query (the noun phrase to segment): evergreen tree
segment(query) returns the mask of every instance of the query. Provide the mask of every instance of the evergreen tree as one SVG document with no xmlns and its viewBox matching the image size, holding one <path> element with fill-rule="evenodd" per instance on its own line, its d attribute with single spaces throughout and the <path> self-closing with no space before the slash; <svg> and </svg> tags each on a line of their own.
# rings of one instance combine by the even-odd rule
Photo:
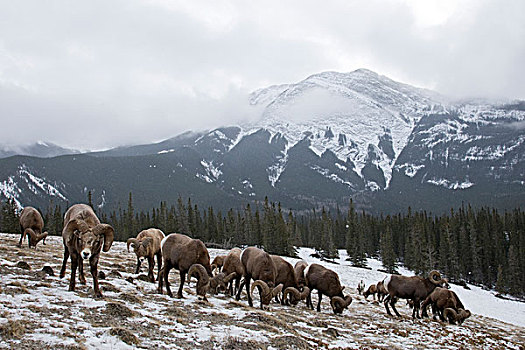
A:
<svg viewBox="0 0 525 350">
<path fill-rule="evenodd" d="M 393 241 L 391 228 L 387 225 L 384 232 L 381 236 L 380 242 L 381 250 L 381 258 L 383 266 L 389 274 L 397 273 L 396 258 L 393 247 Z"/>
</svg>

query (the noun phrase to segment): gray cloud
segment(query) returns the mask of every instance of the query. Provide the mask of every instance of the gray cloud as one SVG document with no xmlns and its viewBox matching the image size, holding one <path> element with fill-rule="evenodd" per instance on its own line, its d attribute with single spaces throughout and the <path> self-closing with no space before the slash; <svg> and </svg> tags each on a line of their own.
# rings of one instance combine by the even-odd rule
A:
<svg viewBox="0 0 525 350">
<path fill-rule="evenodd" d="M 409 0 L 389 1 L 262 1 L 258 2 L 234 1 L 222 2 L 157 0 L 67 2 L 24 2 L 0 0 L 0 122 L 14 132 L 3 133 L 1 142 L 14 143 L 47 140 L 70 147 L 95 148 L 160 140 L 190 129 L 206 129 L 256 118 L 256 112 L 247 105 L 247 94 L 253 90 L 272 84 L 297 82 L 312 74 L 327 70 L 348 71 L 363 67 L 406 83 L 435 89 L 443 93 L 459 97 L 474 96 L 525 98 L 524 70 L 525 52 L 525 3 L 521 1 L 429 1 L 430 9 L 421 8 L 421 2 Z"/>
</svg>

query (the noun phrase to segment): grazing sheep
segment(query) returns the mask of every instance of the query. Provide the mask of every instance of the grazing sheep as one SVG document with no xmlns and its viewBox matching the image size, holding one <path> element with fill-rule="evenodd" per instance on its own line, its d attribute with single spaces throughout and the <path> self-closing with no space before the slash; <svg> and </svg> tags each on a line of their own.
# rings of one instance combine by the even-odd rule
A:
<svg viewBox="0 0 525 350">
<path fill-rule="evenodd" d="M 301 260 L 296 263 L 294 267 L 294 271 L 298 288 L 301 290 L 306 286 L 306 281 L 304 273 L 304 271 L 308 265 L 308 263 L 303 260 Z"/>
<path fill-rule="evenodd" d="M 395 304 L 399 298 L 412 300 L 414 304 L 412 315 L 413 318 L 420 318 L 419 313 L 420 303 L 437 287 L 447 283 L 445 279 L 443 279 L 438 271 L 434 270 L 429 273 L 429 277 L 425 278 L 418 276 L 410 276 L 390 275 L 384 279 L 384 286 L 388 294 L 384 301 L 385 307 L 389 316 L 391 314 L 388 306 L 389 302 L 397 316 L 401 316 L 400 315 L 395 307 Z"/>
<path fill-rule="evenodd" d="M 206 247 L 202 241 L 198 239 L 193 239 L 185 235 L 176 233 L 173 233 L 166 236 L 161 243 L 161 248 L 163 260 L 163 265 L 160 278 L 158 278 L 158 293 L 163 294 L 163 283 L 165 281 L 167 293 L 170 297 L 173 297 L 168 279 L 169 271 L 174 268 L 180 271 L 180 285 L 177 294 L 177 298 L 183 298 L 182 292 L 187 272 L 193 264 L 201 264 L 205 269 L 209 277 L 213 277 L 211 269 L 209 253 Z"/>
<path fill-rule="evenodd" d="M 377 292 L 377 288 L 376 284 L 373 284 L 368 287 L 368 289 L 363 293 L 363 297 L 364 296 L 366 300 L 370 294 L 371 295 L 373 296 L 373 300 L 375 300 L 375 296 Z"/>
<path fill-rule="evenodd" d="M 226 275 L 230 275 L 231 273 L 235 273 L 233 280 L 230 281 L 228 290 L 230 297 L 237 293 L 240 287 L 241 278 L 244 276 L 244 267 L 240 259 L 240 256 L 242 252 L 240 248 L 232 248 L 225 258 L 222 270 Z M 235 292 L 233 289 L 233 284 L 235 280 Z"/>
<path fill-rule="evenodd" d="M 263 250 L 255 247 L 247 247 L 241 254 L 240 258 L 244 268 L 244 281 L 236 295 L 236 300 L 240 300 L 240 296 L 242 291 L 242 286 L 246 284 L 246 291 L 248 295 L 248 302 L 251 307 L 253 307 L 252 294 L 250 288 L 250 279 L 254 279 L 254 285 L 258 287 L 261 300 L 260 308 L 263 309 L 263 305 L 268 305 L 273 297 L 271 288 L 273 288 L 275 284 L 275 280 L 277 273 L 275 264 L 269 254 Z"/>
<path fill-rule="evenodd" d="M 210 278 L 204 266 L 200 264 L 193 264 L 188 271 L 189 276 L 197 275 L 197 281 L 196 289 L 197 295 L 202 296 L 203 300 L 207 301 L 206 295 L 209 291 L 212 294 L 217 294 L 219 290 L 227 290 L 227 285 L 235 275 L 234 273 L 227 276 L 222 272 L 215 276 Z"/>
<path fill-rule="evenodd" d="M 448 319 L 451 324 L 458 320 L 460 325 L 466 318 L 470 316 L 470 311 L 466 310 L 463 304 L 454 292 L 445 288 L 437 287 L 427 297 L 422 304 L 421 307 L 424 311 L 428 305 L 432 305 L 433 317 L 435 319 L 437 314 L 443 322 Z M 450 309 L 454 312 L 447 311 L 448 317 L 444 314 L 446 309 Z M 462 313 L 458 312 L 463 309 Z"/>
<path fill-rule="evenodd" d="M 149 267 L 148 272 L 148 276 L 151 282 L 155 281 L 153 270 L 154 270 L 155 261 L 154 258 L 157 257 L 158 270 L 157 279 L 159 278 L 162 265 L 162 261 L 161 242 L 165 236 L 161 230 L 154 228 L 149 228 L 151 229 L 144 230 L 139 233 L 136 238 L 131 238 L 127 240 L 127 245 L 128 253 L 130 245 L 131 245 L 137 257 L 137 265 L 135 274 L 139 273 L 142 260 L 147 257 Z"/>
<path fill-rule="evenodd" d="M 376 290 L 379 303 L 380 302 L 382 302 L 388 293 L 385 288 L 384 285 L 384 281 L 381 281 L 376 284 Z"/>
<path fill-rule="evenodd" d="M 471 313 L 469 310 L 465 310 L 461 308 L 458 308 L 457 312 L 452 308 L 446 308 L 443 312 L 443 316 L 450 322 L 448 323 L 455 324 L 456 321 L 460 326 L 467 318 L 471 317 Z"/>
<path fill-rule="evenodd" d="M 318 300 L 317 311 L 320 312 L 320 307 L 323 294 L 330 298 L 330 303 L 335 314 L 340 314 L 351 304 L 352 300 L 351 295 L 344 296 L 342 291 L 345 288 L 341 286 L 337 273 L 318 264 L 310 264 L 305 270 L 305 274 L 307 285 L 310 290 L 310 292 L 307 298 L 307 304 L 313 311 L 313 305 L 311 296 L 311 292 L 316 288 L 318 292 Z"/>
<path fill-rule="evenodd" d="M 293 287 L 289 287 L 284 290 L 283 297 L 288 303 L 294 306 L 298 304 L 301 300 L 306 300 L 310 293 L 310 291 L 309 287 L 305 286 L 304 286 L 301 291 Z"/>
<path fill-rule="evenodd" d="M 291 264 L 281 257 L 274 255 L 270 255 L 276 267 L 277 273 L 275 280 L 276 285 L 282 284 L 285 290 L 290 287 L 294 288 L 298 288 L 298 286 L 295 273 L 294 268 Z M 280 302 L 283 306 L 286 302 L 285 299 L 282 295 L 279 301 L 280 292 L 275 295 L 276 302 Z"/>
<path fill-rule="evenodd" d="M 91 273 L 93 278 L 93 288 L 96 297 L 101 297 L 102 294 L 99 288 L 98 277 L 98 263 L 101 249 L 105 252 L 109 251 L 113 242 L 114 236 L 114 230 L 109 224 L 101 224 L 99 220 L 90 206 L 83 204 L 75 204 L 68 209 L 64 217 L 64 228 L 62 233 L 64 248 L 64 257 L 62 267 L 60 273 L 60 278 L 64 277 L 68 258 L 71 254 L 71 275 L 69 291 L 75 291 L 75 278 L 77 266 L 79 269 L 79 279 L 82 284 L 86 284 L 83 268 L 83 260 L 89 260 Z"/>
<path fill-rule="evenodd" d="M 44 226 L 44 222 L 41 215 L 38 210 L 32 207 L 27 206 L 21 212 L 19 221 L 21 230 L 21 237 L 18 246 L 21 247 L 24 239 L 27 234 L 28 240 L 29 248 L 34 247 L 36 250 L 36 246 L 40 239 L 45 246 L 45 239 L 48 235 L 48 232 L 41 232 Z"/>
<path fill-rule="evenodd" d="M 219 273 L 220 271 L 221 273 L 221 268 L 222 268 L 224 264 L 224 260 L 226 257 L 226 255 L 217 255 L 213 260 L 211 264 L 212 268 L 212 272 L 216 267 Z"/>
</svg>

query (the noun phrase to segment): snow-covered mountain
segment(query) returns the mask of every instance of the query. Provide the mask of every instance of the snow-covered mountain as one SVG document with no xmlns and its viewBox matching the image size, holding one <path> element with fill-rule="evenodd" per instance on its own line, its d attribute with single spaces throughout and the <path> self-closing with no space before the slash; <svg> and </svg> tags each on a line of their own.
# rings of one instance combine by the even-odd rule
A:
<svg viewBox="0 0 525 350">
<path fill-rule="evenodd" d="M 69 154 L 77 154 L 81 151 L 62 147 L 50 142 L 38 141 L 32 144 L 14 146 L 8 145 L 0 145 L 0 158 L 4 158 L 16 155 L 23 155 L 46 158 Z"/>
<path fill-rule="evenodd" d="M 349 73 L 326 72 L 313 75 L 298 83 L 275 86 L 257 90 L 249 96 L 249 102 L 263 111 L 259 121 L 250 125 L 228 126 L 205 132 L 189 132 L 159 143 L 121 148 L 95 154 L 72 156 L 46 161 L 15 157 L 0 167 L 0 185 L 11 188 L 26 180 L 15 177 L 22 167 L 51 185 L 61 184 L 61 191 L 69 202 L 86 200 L 86 187 L 94 196 L 94 200 L 113 207 L 126 201 L 130 191 L 141 193 L 140 199 L 134 200 L 137 208 L 157 205 L 161 200 L 172 201 L 176 194 L 200 199 L 204 204 L 228 206 L 263 200 L 265 196 L 287 207 L 300 210 L 323 206 L 347 206 L 351 197 L 359 207 L 376 212 L 397 212 L 408 207 L 442 212 L 463 202 L 509 209 L 521 205 L 525 196 L 525 104 L 478 101 L 453 102 L 434 92 L 400 83 L 367 70 L 362 69 Z M 80 170 L 79 163 L 90 171 Z M 3 191 L 3 197 L 14 196 Z"/>
</svg>

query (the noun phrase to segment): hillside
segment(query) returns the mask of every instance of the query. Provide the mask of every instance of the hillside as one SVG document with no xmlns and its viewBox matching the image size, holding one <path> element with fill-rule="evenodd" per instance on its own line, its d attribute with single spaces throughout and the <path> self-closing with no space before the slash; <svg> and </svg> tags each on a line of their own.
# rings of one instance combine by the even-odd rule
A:
<svg viewBox="0 0 525 350">
<path fill-rule="evenodd" d="M 109 253 L 102 253 L 99 268 L 107 277 L 100 282 L 105 298 L 93 299 L 89 272 L 87 286 L 78 285 L 76 292 L 67 292 L 69 273 L 61 281 L 57 276 L 61 265 L 63 249 L 60 237 L 49 237 L 46 245 L 39 245 L 37 250 L 17 247 L 18 235 L 0 233 L 0 348 L 35 349 L 92 349 L 101 348 L 126 349 L 130 348 L 227 349 L 252 348 L 256 349 L 279 348 L 307 349 L 314 348 L 432 348 L 439 349 L 472 348 L 502 348 L 521 349 L 525 340 L 525 308 L 523 304 L 494 298 L 490 293 L 474 288 L 467 290 L 453 286 L 464 303 L 474 314 L 460 327 L 426 319 L 413 321 L 409 316 L 411 311 L 400 301 L 398 310 L 405 316 L 401 318 L 387 317 L 383 306 L 365 300 L 356 293 L 355 286 L 362 278 L 368 285 L 385 277 L 374 264 L 371 270 L 353 268 L 342 265 L 327 264 L 339 273 L 342 282 L 355 300 L 341 316 L 334 316 L 325 297 L 321 313 L 311 311 L 301 304 L 295 308 L 273 304 L 265 311 L 248 307 L 244 298 L 237 302 L 223 295 L 209 297 L 209 302 L 198 301 L 194 293 L 194 285 L 185 289 L 185 299 L 180 300 L 156 293 L 156 286 L 133 274 L 135 259 L 122 242 L 115 242 Z M 55 275 L 51 277 L 40 271 L 46 265 L 51 267 Z M 303 249 L 299 253 L 310 263 L 316 261 Z M 30 271 L 17 266 L 21 260 L 30 266 Z M 178 276 L 172 271 L 171 278 L 173 283 L 178 284 Z M 210 249 L 211 258 L 223 251 Z M 503 322 L 492 317 L 508 320 Z"/>
</svg>

